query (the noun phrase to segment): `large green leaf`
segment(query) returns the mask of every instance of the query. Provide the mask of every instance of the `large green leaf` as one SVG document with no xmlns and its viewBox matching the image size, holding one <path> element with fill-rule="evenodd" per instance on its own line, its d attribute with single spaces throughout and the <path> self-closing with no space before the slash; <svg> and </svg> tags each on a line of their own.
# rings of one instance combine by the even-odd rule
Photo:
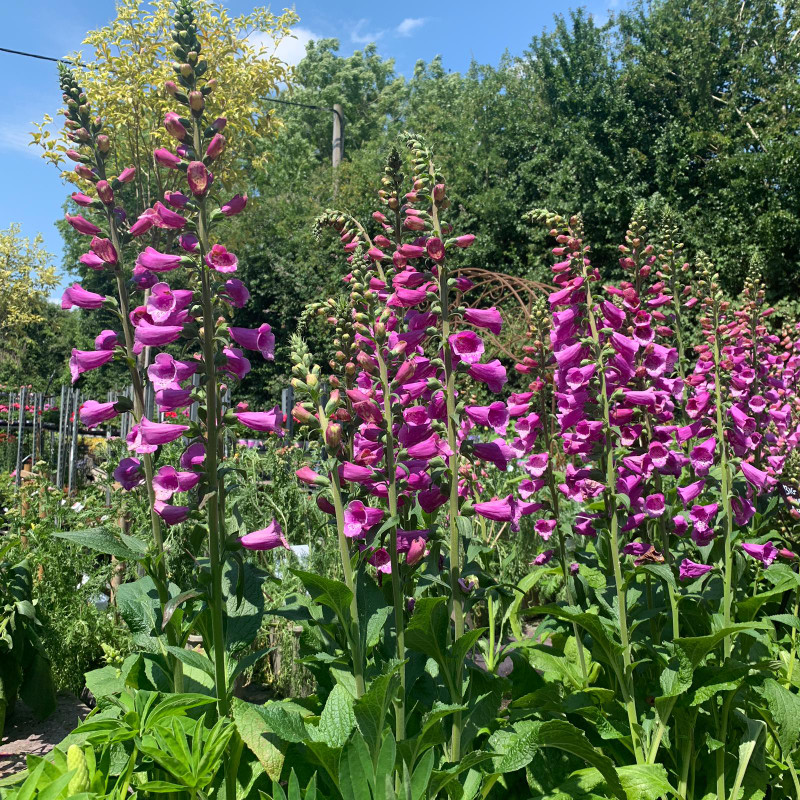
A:
<svg viewBox="0 0 800 800">
<path fill-rule="evenodd" d="M 285 748 L 275 734 L 269 731 L 266 717 L 259 706 L 234 698 L 233 703 L 233 715 L 237 730 L 243 741 L 256 757 L 266 773 L 272 780 L 279 781 L 284 761 Z"/>
<path fill-rule="evenodd" d="M 259 632 L 264 614 L 265 601 L 262 587 L 263 575 L 256 566 L 248 562 L 241 565 L 234 561 L 228 561 L 225 566 L 223 577 L 223 594 L 226 599 L 226 645 L 229 650 L 235 651 L 252 644 Z"/>
<path fill-rule="evenodd" d="M 344 800 L 372 800 L 375 781 L 371 756 L 368 748 L 362 736 L 356 731 L 342 751 L 339 763 L 339 788 Z"/>
<path fill-rule="evenodd" d="M 350 607 L 353 597 L 352 592 L 344 583 L 315 574 L 298 570 L 291 570 L 301 581 L 313 600 L 332 609 L 343 623 L 349 626 L 350 622 Z"/>
<path fill-rule="evenodd" d="M 490 744 L 497 743 L 500 748 L 494 764 L 495 771 L 500 773 L 516 771 L 523 768 L 529 764 L 538 750 L 545 747 L 554 747 L 573 754 L 596 768 L 602 775 L 610 792 L 622 800 L 627 799 L 611 759 L 592 746 L 587 739 L 585 733 L 568 722 L 561 720 L 550 720 L 542 722 L 521 722 L 514 725 L 514 733 L 509 736 L 491 737 Z"/>
<path fill-rule="evenodd" d="M 336 684 L 327 699 L 316 729 L 308 728 L 310 734 L 315 741 L 322 742 L 332 749 L 344 747 L 356 723 L 353 707 L 353 697 L 342 685 Z"/>
<path fill-rule="evenodd" d="M 400 684 L 399 671 L 401 667 L 400 662 L 391 662 L 380 676 L 373 680 L 365 694 L 355 702 L 354 711 L 357 725 L 374 757 L 380 749 L 387 713 Z"/>
<path fill-rule="evenodd" d="M 53 536 L 96 551 L 113 556 L 124 561 L 137 561 L 141 556 L 141 551 L 132 549 L 129 545 L 120 540 L 116 535 L 106 528 L 98 528 L 75 531 L 53 531 Z"/>
<path fill-rule="evenodd" d="M 598 646 L 605 652 L 607 660 L 612 661 L 621 651 L 621 645 L 613 638 L 607 625 L 599 615 L 583 611 L 576 607 L 566 606 L 562 607 L 554 604 L 530 608 L 525 611 L 525 616 L 549 616 L 573 623 L 587 632 Z"/>
<path fill-rule="evenodd" d="M 790 759 L 792 753 L 800 743 L 800 697 L 773 679 L 768 679 L 757 691 L 764 699 L 777 731 L 777 737 L 784 755 L 784 759 Z"/>
<path fill-rule="evenodd" d="M 117 589 L 116 602 L 119 613 L 133 634 L 153 635 L 161 630 L 161 617 L 158 592 L 153 581 L 149 576 L 145 576 L 132 583 L 124 583 Z"/>
</svg>

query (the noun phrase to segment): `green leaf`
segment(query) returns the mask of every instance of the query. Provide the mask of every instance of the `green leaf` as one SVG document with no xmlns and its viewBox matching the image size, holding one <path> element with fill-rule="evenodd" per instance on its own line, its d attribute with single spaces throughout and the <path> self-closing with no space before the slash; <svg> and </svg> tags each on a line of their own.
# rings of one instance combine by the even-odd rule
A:
<svg viewBox="0 0 800 800">
<path fill-rule="evenodd" d="M 739 746 L 738 754 L 739 758 L 738 767 L 734 782 L 729 797 L 734 798 L 738 798 L 740 788 L 747 772 L 748 766 L 758 744 L 760 737 L 766 733 L 766 723 L 750 719 L 745 717 L 746 728 Z"/>
<path fill-rule="evenodd" d="M 411 788 L 412 800 L 422 800 L 427 791 L 433 767 L 435 754 L 433 749 L 429 749 L 420 760 L 413 772 L 411 778 Z"/>
<path fill-rule="evenodd" d="M 270 702 L 260 708 L 260 714 L 265 719 L 268 730 L 272 731 L 282 740 L 295 743 L 304 742 L 309 738 L 303 718 L 299 712 L 293 708 L 287 707 L 288 702 Z"/>
<path fill-rule="evenodd" d="M 350 605 L 354 596 L 346 584 L 316 574 L 294 569 L 290 571 L 299 578 L 315 602 L 330 607 L 344 625 L 349 626 L 350 622 Z"/>
<path fill-rule="evenodd" d="M 121 560 L 137 562 L 141 554 L 119 540 L 113 533 L 104 528 L 96 528 L 77 531 L 53 531 L 52 536 L 69 541 L 77 545 L 83 546 L 101 553 L 111 555 Z"/>
<path fill-rule="evenodd" d="M 674 592 L 678 592 L 678 586 L 672 568 L 665 564 L 646 564 L 638 568 L 653 575 L 661 580 L 669 586 Z"/>
<path fill-rule="evenodd" d="M 382 674 L 377 678 L 373 680 L 365 694 L 355 702 L 354 707 L 355 718 L 359 728 L 373 756 L 377 754 L 381 746 L 381 740 L 385 725 L 386 715 L 399 686 L 400 682 L 399 673 L 402 663 L 394 661 L 390 663 Z"/>
<path fill-rule="evenodd" d="M 420 652 L 436 661 L 440 666 L 444 664 L 446 658 L 445 643 L 448 631 L 449 619 L 447 612 L 447 600 L 442 596 L 432 598 L 422 598 L 416 601 L 413 614 L 406 630 L 405 644 L 408 648 Z"/>
<path fill-rule="evenodd" d="M 343 800 L 373 800 L 374 777 L 370 753 L 362 736 L 357 731 L 347 743 L 341 754 L 339 765 L 339 785 Z"/>
<path fill-rule="evenodd" d="M 148 781 L 138 786 L 136 786 L 139 791 L 158 793 L 183 792 L 186 787 L 181 784 L 173 783 L 166 781 L 155 780 L 157 781 Z"/>
<path fill-rule="evenodd" d="M 610 791 L 618 798 L 627 799 L 611 760 L 589 743 L 584 732 L 567 722 L 560 720 L 550 720 L 543 722 L 522 722 L 514 725 L 515 732 L 509 736 L 497 737 L 496 733 L 491 737 L 490 743 L 497 742 L 501 747 L 494 768 L 496 772 L 512 772 L 523 768 L 529 764 L 538 750 L 544 747 L 555 747 L 577 756 L 596 768 L 602 775 Z"/>
<path fill-rule="evenodd" d="M 117 693 L 123 690 L 125 685 L 124 679 L 121 674 L 118 674 L 118 669 L 112 666 L 108 666 L 90 671 L 84 674 L 86 687 L 96 699 Z"/>
<path fill-rule="evenodd" d="M 241 566 L 233 561 L 228 561 L 225 566 L 223 577 L 223 594 L 226 599 L 226 644 L 228 650 L 237 650 L 252 644 L 260 631 L 265 605 L 264 595 L 262 587 L 263 575 L 258 568 L 248 562 Z"/>
<path fill-rule="evenodd" d="M 160 607 L 158 593 L 152 578 L 146 576 L 134 582 L 122 584 L 117 591 L 116 602 L 119 613 L 133 634 L 143 634 L 150 635 L 160 630 Z"/>
<path fill-rule="evenodd" d="M 197 589 L 193 589 L 181 593 L 174 597 L 170 598 L 164 607 L 161 629 L 164 630 L 175 612 L 180 605 L 188 600 L 205 596 L 203 591 Z"/>
<path fill-rule="evenodd" d="M 353 707 L 353 696 L 342 686 L 338 683 L 330 693 L 324 706 L 314 737 L 316 741 L 321 741 L 331 748 L 341 748 L 346 743 L 356 723 Z"/>
<path fill-rule="evenodd" d="M 785 760 L 791 758 L 791 754 L 800 742 L 800 697 L 783 686 L 773 679 L 768 679 L 756 690 L 765 700 L 770 714 L 777 730 L 777 736 Z"/>
<path fill-rule="evenodd" d="M 215 677 L 215 668 L 208 656 L 189 649 L 169 645 L 165 649 L 183 663 L 201 671 L 213 678 Z"/>
<path fill-rule="evenodd" d="M 603 621 L 598 614 L 585 612 L 576 607 L 566 606 L 562 607 L 557 605 L 550 605 L 530 608 L 525 611 L 525 616 L 549 616 L 576 624 L 591 635 L 596 645 L 602 648 L 606 655 L 609 662 L 621 652 L 621 645 L 612 639 Z"/>
<path fill-rule="evenodd" d="M 269 778 L 279 781 L 284 761 L 285 752 L 275 734 L 265 731 L 267 720 L 261 708 L 234 697 L 233 702 L 233 715 L 237 730 L 241 738 L 258 760 Z"/>
</svg>

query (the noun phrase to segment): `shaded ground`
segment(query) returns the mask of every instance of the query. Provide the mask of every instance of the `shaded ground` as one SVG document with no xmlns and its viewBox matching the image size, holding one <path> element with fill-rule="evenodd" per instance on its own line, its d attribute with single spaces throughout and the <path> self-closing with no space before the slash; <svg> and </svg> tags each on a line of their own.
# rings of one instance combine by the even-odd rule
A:
<svg viewBox="0 0 800 800">
<path fill-rule="evenodd" d="M 56 711 L 44 721 L 37 720 L 26 706 L 19 701 L 16 705 L 13 718 L 7 722 L 5 734 L 0 741 L 0 778 L 25 769 L 25 758 L 28 754 L 43 755 L 47 753 L 73 730 L 81 719 L 87 717 L 90 708 L 73 695 L 66 693 L 60 693 L 57 698 L 58 704 Z"/>
</svg>

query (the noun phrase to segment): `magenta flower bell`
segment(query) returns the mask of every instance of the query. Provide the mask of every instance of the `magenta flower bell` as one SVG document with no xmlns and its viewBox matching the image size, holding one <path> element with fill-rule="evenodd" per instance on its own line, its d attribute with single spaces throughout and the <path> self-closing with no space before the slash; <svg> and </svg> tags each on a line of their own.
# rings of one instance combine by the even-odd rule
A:
<svg viewBox="0 0 800 800">
<path fill-rule="evenodd" d="M 154 346 L 159 347 L 177 341 L 180 337 L 183 331 L 183 325 L 157 325 L 149 323 L 146 319 L 142 319 L 136 327 L 135 332 L 135 339 L 138 344 L 145 346 Z"/>
<path fill-rule="evenodd" d="M 156 500 L 153 505 L 153 508 L 156 512 L 164 521 L 168 525 L 174 525 L 184 521 L 188 518 L 191 508 L 184 506 L 174 506 L 166 503 L 160 500 Z"/>
<path fill-rule="evenodd" d="M 468 364 L 474 364 L 479 361 L 484 351 L 483 341 L 472 331 L 465 330 L 452 334 L 449 338 L 449 342 L 453 353 L 463 361 Z"/>
<path fill-rule="evenodd" d="M 289 544 L 279 523 L 273 519 L 266 528 L 249 533 L 239 539 L 240 544 L 246 549 L 258 551 L 266 551 L 281 547 L 290 550 Z"/>
<path fill-rule="evenodd" d="M 127 457 L 122 459 L 113 474 L 114 479 L 119 482 L 124 490 L 129 491 L 140 485 L 144 482 L 144 476 L 141 470 L 141 460 L 131 457 Z"/>
<path fill-rule="evenodd" d="M 685 557 L 679 568 L 679 577 L 681 581 L 699 578 L 711 571 L 714 568 L 710 565 L 706 565 L 694 562 Z"/>
<path fill-rule="evenodd" d="M 244 307 L 250 298 L 250 293 L 244 285 L 239 279 L 232 278 L 227 280 L 219 293 L 222 296 L 227 299 L 231 306 L 238 308 Z"/>
<path fill-rule="evenodd" d="M 164 272 L 173 270 L 181 265 L 182 257 L 178 255 L 160 253 L 153 248 L 148 246 L 144 251 L 139 254 L 136 261 L 136 265 L 153 272 Z"/>
<path fill-rule="evenodd" d="M 765 566 L 770 566 L 780 554 L 778 549 L 770 541 L 765 544 L 761 545 L 749 543 L 742 543 L 741 547 L 750 557 L 760 562 Z"/>
<path fill-rule="evenodd" d="M 173 170 L 178 168 L 182 162 L 181 158 L 165 148 L 159 148 L 154 151 L 153 155 L 155 160 L 159 165 Z"/>
<path fill-rule="evenodd" d="M 761 470 L 746 462 L 742 462 L 740 466 L 742 474 L 751 485 L 759 491 L 765 489 L 772 481 L 767 472 Z"/>
<path fill-rule="evenodd" d="M 201 197 L 206 194 L 210 185 L 210 175 L 205 165 L 200 161 L 193 161 L 188 164 L 186 176 L 189 188 L 193 195 L 197 197 Z"/>
<path fill-rule="evenodd" d="M 96 225 L 88 221 L 81 215 L 71 216 L 67 214 L 65 218 L 69 225 L 75 229 L 80 234 L 94 236 L 101 233 L 101 229 Z"/>
<path fill-rule="evenodd" d="M 206 256 L 206 264 L 211 268 L 221 273 L 231 273 L 236 271 L 238 262 L 236 256 L 228 251 L 223 245 L 215 244 Z"/>
<path fill-rule="evenodd" d="M 93 400 L 89 400 L 82 404 L 79 410 L 80 419 L 87 428 L 92 428 L 103 422 L 108 421 L 115 418 L 119 413 L 114 402 L 99 403 Z"/>
<path fill-rule="evenodd" d="M 204 443 L 200 442 L 194 442 L 185 450 L 180 459 L 180 465 L 185 469 L 195 469 L 202 468 L 206 455 L 206 449 Z"/>
<path fill-rule="evenodd" d="M 69 363 L 69 366 L 72 378 L 72 383 L 76 382 L 82 373 L 99 368 L 113 359 L 115 353 L 111 350 L 93 351 L 81 351 L 73 348 Z"/>
<path fill-rule="evenodd" d="M 471 365 L 468 371 L 470 376 L 474 379 L 480 382 L 485 383 L 490 391 L 494 393 L 499 393 L 507 381 L 507 375 L 506 370 L 499 360 L 495 359 L 485 364 L 477 363 Z"/>
<path fill-rule="evenodd" d="M 502 317 L 494 306 L 488 309 L 467 309 L 464 313 L 464 321 L 474 326 L 487 329 L 492 333 L 497 335 L 500 334 L 502 327 Z"/>
<path fill-rule="evenodd" d="M 345 524 L 344 529 L 345 535 L 349 538 L 364 538 L 370 530 L 380 523 L 384 516 L 384 510 L 366 506 L 359 500 L 355 500 L 350 502 L 344 512 L 344 520 Z"/>
<path fill-rule="evenodd" d="M 199 482 L 200 476 L 197 472 L 178 472 L 174 467 L 167 465 L 160 468 L 154 477 L 152 482 L 156 499 L 164 501 L 170 500 L 173 494 L 190 490 Z"/>
<path fill-rule="evenodd" d="M 282 428 L 283 416 L 280 406 L 276 405 L 273 409 L 267 412 L 241 412 L 233 414 L 239 422 L 252 430 L 262 432 L 275 433 L 282 437 L 285 434 Z"/>
<path fill-rule="evenodd" d="M 259 351 L 266 360 L 274 360 L 274 355 L 275 337 L 269 324 L 264 323 L 257 329 L 251 329 L 234 327 L 230 327 L 229 331 L 232 339 L 239 344 L 247 349 Z"/>
<path fill-rule="evenodd" d="M 106 300 L 105 296 L 83 289 L 78 283 L 74 283 L 73 285 L 67 288 L 62 296 L 61 305 L 61 309 L 69 309 L 76 307 L 87 310 L 92 310 L 100 308 Z"/>
<path fill-rule="evenodd" d="M 246 194 L 242 195 L 238 194 L 221 206 L 221 212 L 228 217 L 236 215 L 242 212 L 247 204 L 248 198 Z"/>
</svg>

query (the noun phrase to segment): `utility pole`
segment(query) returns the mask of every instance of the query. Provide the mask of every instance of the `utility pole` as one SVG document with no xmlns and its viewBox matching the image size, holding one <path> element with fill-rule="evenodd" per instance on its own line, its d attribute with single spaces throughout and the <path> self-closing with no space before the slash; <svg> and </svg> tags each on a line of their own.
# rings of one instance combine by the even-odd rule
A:
<svg viewBox="0 0 800 800">
<path fill-rule="evenodd" d="M 338 193 L 338 167 L 344 155 L 343 126 L 343 113 L 341 105 L 334 103 L 333 110 L 332 158 L 333 176 L 333 190 L 334 198 Z"/>
</svg>

